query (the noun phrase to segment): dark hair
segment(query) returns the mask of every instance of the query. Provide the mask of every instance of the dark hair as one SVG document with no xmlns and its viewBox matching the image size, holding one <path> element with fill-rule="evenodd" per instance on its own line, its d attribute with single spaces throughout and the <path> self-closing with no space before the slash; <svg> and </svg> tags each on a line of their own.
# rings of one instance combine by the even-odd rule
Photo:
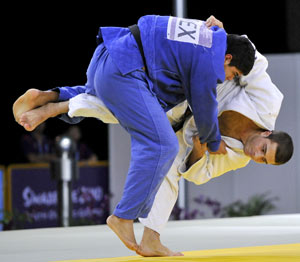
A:
<svg viewBox="0 0 300 262">
<path fill-rule="evenodd" d="M 273 131 L 268 137 L 271 141 L 277 143 L 278 146 L 277 147 L 275 157 L 275 163 L 276 165 L 280 165 L 285 163 L 289 161 L 293 154 L 293 148 L 294 150 L 292 138 L 287 133 L 279 131 Z"/>
<path fill-rule="evenodd" d="M 227 37 L 227 47 L 226 54 L 230 54 L 232 55 L 232 59 L 229 65 L 230 66 L 234 66 L 239 70 L 241 71 L 243 75 L 247 75 L 251 70 L 254 64 L 255 58 L 255 50 L 252 44 L 248 39 L 248 38 L 234 34 L 228 34 Z"/>
</svg>

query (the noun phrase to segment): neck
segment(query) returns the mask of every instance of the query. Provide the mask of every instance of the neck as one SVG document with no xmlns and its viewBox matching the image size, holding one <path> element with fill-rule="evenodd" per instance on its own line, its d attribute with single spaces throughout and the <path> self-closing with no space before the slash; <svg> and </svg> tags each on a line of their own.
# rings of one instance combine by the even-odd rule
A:
<svg viewBox="0 0 300 262">
<path fill-rule="evenodd" d="M 230 111 L 225 111 L 218 117 L 219 121 L 219 127 L 222 135 L 228 136 L 234 138 L 243 142 L 244 143 L 250 135 L 260 131 L 260 129 L 253 121 L 241 114 L 235 111 L 232 111 L 228 110 Z"/>
<path fill-rule="evenodd" d="M 241 133 L 240 139 L 245 146 L 246 141 L 250 138 L 248 137 L 250 137 L 256 134 L 259 134 L 261 131 L 257 129 L 255 129 L 245 128 Z"/>
</svg>

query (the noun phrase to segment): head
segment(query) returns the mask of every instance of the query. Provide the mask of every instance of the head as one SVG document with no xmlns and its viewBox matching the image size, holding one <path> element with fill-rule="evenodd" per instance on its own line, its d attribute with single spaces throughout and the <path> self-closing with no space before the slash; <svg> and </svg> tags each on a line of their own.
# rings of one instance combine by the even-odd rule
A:
<svg viewBox="0 0 300 262">
<path fill-rule="evenodd" d="M 255 50 L 253 46 L 249 40 L 245 37 L 233 34 L 227 34 L 227 48 L 225 56 L 224 67 L 226 77 L 226 80 L 232 80 L 236 76 L 247 75 L 251 70 L 254 64 L 255 58 Z"/>
<path fill-rule="evenodd" d="M 262 131 L 252 135 L 248 137 L 248 138 L 244 144 L 244 153 L 248 156 L 254 161 L 258 163 L 262 163 L 276 165 L 280 165 L 285 163 L 289 161 L 293 154 L 293 143 L 292 139 L 288 134 L 284 132 L 274 131 Z"/>
</svg>

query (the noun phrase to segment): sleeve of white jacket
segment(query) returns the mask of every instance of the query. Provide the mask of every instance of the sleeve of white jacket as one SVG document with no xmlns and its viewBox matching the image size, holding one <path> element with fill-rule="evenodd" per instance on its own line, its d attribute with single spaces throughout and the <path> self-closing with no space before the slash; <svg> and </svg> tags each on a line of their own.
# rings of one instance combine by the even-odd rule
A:
<svg viewBox="0 0 300 262">
<path fill-rule="evenodd" d="M 189 181 L 194 183 L 198 185 L 203 184 L 207 182 L 211 179 L 219 176 L 232 170 L 244 167 L 250 162 L 250 158 L 244 154 L 243 149 L 243 144 L 239 141 L 230 137 L 222 136 L 222 138 L 228 146 L 226 155 L 216 154 L 210 154 L 206 152 L 203 157 L 187 169 L 186 164 L 191 153 L 193 146 L 193 142 L 192 138 L 196 133 L 196 129 L 195 124 L 193 118 L 191 118 L 185 122 L 183 129 L 183 143 L 187 146 L 186 153 L 184 159 L 178 166 L 178 170 L 179 174 Z"/>
<path fill-rule="evenodd" d="M 178 171 L 183 177 L 189 181 L 199 185 L 203 184 L 207 182 L 211 179 L 222 175 L 230 171 L 238 169 L 246 166 L 249 162 L 250 158 L 246 156 L 243 152 L 242 148 L 236 148 L 226 147 L 227 151 L 227 155 L 214 154 L 210 154 L 207 152 L 202 158 L 187 169 L 186 166 L 187 161 L 191 152 L 186 156 L 183 162 L 179 165 Z M 221 136 L 227 145 L 229 144 L 233 145 L 228 141 L 232 138 Z M 235 143 L 239 141 L 233 141 Z"/>
</svg>

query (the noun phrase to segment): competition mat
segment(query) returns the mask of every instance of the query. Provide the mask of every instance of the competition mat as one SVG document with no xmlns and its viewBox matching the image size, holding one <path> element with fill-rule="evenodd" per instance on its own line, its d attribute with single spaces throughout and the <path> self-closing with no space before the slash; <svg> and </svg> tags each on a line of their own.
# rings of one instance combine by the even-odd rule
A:
<svg viewBox="0 0 300 262">
<path fill-rule="evenodd" d="M 300 262 L 300 243 L 295 244 L 277 245 L 248 247 L 234 248 L 220 249 L 192 251 L 182 252 L 185 256 L 177 257 L 149 257 L 133 256 L 119 257 L 109 258 L 89 259 L 71 260 L 55 261 L 58 262 L 137 262 L 142 261 L 168 262 L 172 261 L 177 262 L 236 262 Z"/>
</svg>

